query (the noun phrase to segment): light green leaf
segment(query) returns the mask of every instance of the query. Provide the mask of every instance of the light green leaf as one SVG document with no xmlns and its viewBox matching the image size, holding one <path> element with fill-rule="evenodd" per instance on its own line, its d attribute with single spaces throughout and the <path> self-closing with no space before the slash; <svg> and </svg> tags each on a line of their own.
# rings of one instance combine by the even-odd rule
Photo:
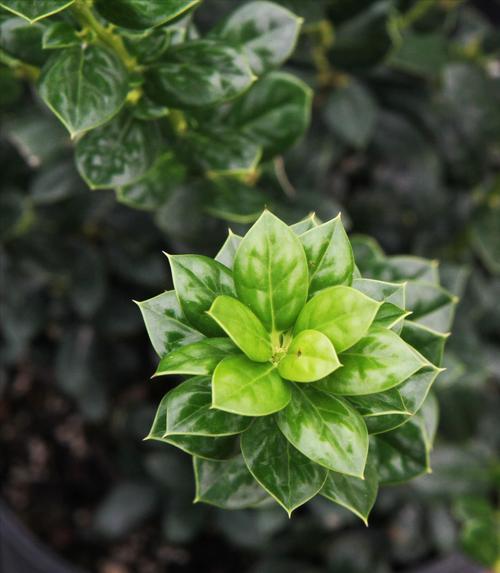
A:
<svg viewBox="0 0 500 573">
<path fill-rule="evenodd" d="M 44 101 L 67 128 L 72 137 L 104 124 L 117 114 L 125 102 L 128 86 L 128 77 L 126 69 L 119 58 L 112 52 L 102 46 L 90 44 L 69 49 L 61 50 L 47 65 L 43 71 L 39 84 L 39 94 Z"/>
<path fill-rule="evenodd" d="M 399 385 L 426 364 L 425 359 L 419 355 L 398 336 L 391 330 L 375 327 L 355 345 L 341 354 L 340 359 L 343 367 L 339 369 L 323 380 L 317 383 L 318 387 L 335 394 L 346 395 L 360 395 L 371 394 L 384 391 Z"/>
<path fill-rule="evenodd" d="M 226 266 L 227 268 L 231 269 L 233 268 L 234 260 L 237 250 L 241 242 L 242 237 L 234 233 L 229 228 L 228 236 L 226 240 L 221 248 L 215 257 L 215 260 Z"/>
<path fill-rule="evenodd" d="M 305 132 L 309 124 L 312 95 L 310 88 L 294 76 L 280 72 L 271 72 L 258 81 L 250 90 L 236 101 L 229 109 L 227 116 L 224 120 L 228 125 L 246 135 L 263 148 L 264 158 L 268 159 L 281 153 L 293 145 Z"/>
<path fill-rule="evenodd" d="M 274 3 L 265 1 L 255 1 L 246 4 L 235 10 L 212 34 L 232 45 L 242 46 L 253 70 L 258 76 L 282 64 L 291 54 L 295 46 L 302 20 L 286 9 Z"/>
<path fill-rule="evenodd" d="M 226 338 L 205 338 L 201 340 L 174 350 L 162 358 L 154 375 L 157 376 L 173 374 L 196 375 L 207 375 L 212 373 L 219 362 L 227 356 L 238 352 L 238 350 L 232 342 Z"/>
<path fill-rule="evenodd" d="M 169 50 L 160 63 L 152 65 L 148 74 L 147 88 L 151 97 L 160 103 L 177 108 L 193 108 L 218 104 L 234 98 L 250 87 L 255 79 L 241 50 L 210 40 L 197 40 L 183 43 Z"/>
<path fill-rule="evenodd" d="M 266 210 L 244 237 L 237 251 L 234 264 L 234 278 L 238 296 L 260 319 L 269 331 L 282 331 L 292 326 L 307 297 L 308 274 L 305 254 L 298 238 L 283 222 Z"/>
<path fill-rule="evenodd" d="M 311 213 L 310 215 L 298 222 L 289 226 L 299 236 L 316 227 L 320 224 L 319 223 L 316 217 L 315 213 Z"/>
<path fill-rule="evenodd" d="M 226 509 L 241 509 L 253 506 L 263 501 L 268 495 L 255 480 L 247 468 L 242 456 L 237 456 L 226 461 L 220 462 L 215 462 L 194 458 L 194 467 L 196 486 L 196 493 L 195 502 L 202 502 Z"/>
<path fill-rule="evenodd" d="M 315 227 L 300 236 L 307 257 L 310 283 L 309 292 L 309 297 L 328 287 L 343 284 L 351 285 L 354 266 L 353 253 L 339 214 L 335 219 Z"/>
<path fill-rule="evenodd" d="M 287 439 L 300 451 L 311 460 L 331 470 L 362 478 L 368 450 L 368 433 L 362 417 L 345 401 L 320 390 L 309 385 L 292 385 L 292 398 L 287 407 L 280 412 L 277 417 L 279 427 Z"/>
<path fill-rule="evenodd" d="M 327 470 L 311 461 L 301 453 L 286 439 L 277 426 L 273 416 L 255 419 L 250 428 L 241 435 L 241 448 L 247 467 L 258 482 L 287 512 L 290 516 L 293 510 L 302 505 L 318 493 L 325 481 Z"/>
<path fill-rule="evenodd" d="M 126 28 L 141 30 L 163 25 L 168 22 L 178 18 L 199 4 L 201 0 L 96 0 L 96 8 L 107 20 L 119 26 Z"/>
<path fill-rule="evenodd" d="M 169 260 L 175 289 L 178 294 L 181 307 L 185 315 L 191 324 L 208 336 L 218 336 L 223 335 L 223 330 L 206 314 L 216 297 L 223 294 L 234 295 L 233 279 L 229 270 L 223 265 L 205 256 L 191 255 L 170 255 Z"/>
<path fill-rule="evenodd" d="M 273 364 L 264 364 L 253 362 L 243 356 L 233 356 L 224 359 L 216 368 L 213 375 L 212 385 L 213 407 L 228 412 L 248 416 L 265 416 L 283 409 L 290 400 L 290 388 L 281 378 Z"/>
<path fill-rule="evenodd" d="M 320 332 L 313 330 L 305 330 L 300 332 L 293 338 L 285 356 L 281 360 L 278 365 L 278 371 L 283 378 L 296 382 L 312 382 L 325 377 L 339 367 L 340 363 L 334 348 L 329 338 Z"/>
<path fill-rule="evenodd" d="M 32 23 L 57 13 L 63 10 L 73 4 L 75 0 L 0 0 L 0 6 L 13 13 L 27 20 Z"/>
<path fill-rule="evenodd" d="M 232 297 L 223 295 L 216 298 L 208 313 L 223 329 L 231 339 L 246 355 L 250 359 L 257 362 L 266 362 L 271 359 L 273 352 L 270 335 L 265 329 L 260 321 L 250 309 L 238 300 Z"/>
<path fill-rule="evenodd" d="M 196 342 L 204 338 L 202 334 L 189 326 L 185 323 L 186 319 L 180 307 L 175 291 L 167 291 L 150 299 L 137 303 L 142 315 L 153 347 L 158 355 L 161 357 L 171 352 L 176 348 Z"/>
<path fill-rule="evenodd" d="M 210 377 L 202 376 L 197 376 L 186 381 L 168 392 L 166 404 L 166 427 L 163 438 L 173 435 L 193 435 L 211 437 L 219 437 L 239 434 L 248 428 L 251 422 L 250 418 L 227 413 L 211 408 L 212 394 Z"/>
<path fill-rule="evenodd" d="M 210 437 L 195 435 L 172 435 L 165 437 L 167 422 L 167 408 L 168 394 L 166 394 L 160 403 L 155 416 L 152 426 L 148 435 L 144 440 L 153 440 L 158 441 L 172 445 L 191 455 L 200 457 L 211 460 L 217 460 L 226 459 L 235 455 L 238 451 L 238 443 L 235 436 Z"/>
<path fill-rule="evenodd" d="M 104 125 L 84 135 L 77 143 L 75 155 L 78 170 L 91 189 L 98 189 L 118 187 L 133 183 L 145 175 L 148 170 L 152 167 L 161 150 L 161 137 L 158 127 L 155 123 L 137 120 L 131 115 L 123 113 Z"/>
<path fill-rule="evenodd" d="M 368 526 L 368 517 L 377 497 L 378 489 L 378 476 L 377 472 L 376 461 L 373 455 L 369 454 L 365 468 L 364 479 L 362 479 L 335 472 L 330 471 L 322 488 L 320 494 L 326 498 L 348 509 L 358 516 Z"/>
<path fill-rule="evenodd" d="M 371 299 L 354 288 L 343 286 L 335 286 L 324 290 L 315 296 L 304 306 L 297 319 L 294 329 L 294 333 L 298 333 L 304 330 L 313 329 L 321 332 L 327 336 L 333 344 L 336 352 L 340 353 L 351 347 L 367 333 L 377 313 L 381 303 Z"/>
</svg>

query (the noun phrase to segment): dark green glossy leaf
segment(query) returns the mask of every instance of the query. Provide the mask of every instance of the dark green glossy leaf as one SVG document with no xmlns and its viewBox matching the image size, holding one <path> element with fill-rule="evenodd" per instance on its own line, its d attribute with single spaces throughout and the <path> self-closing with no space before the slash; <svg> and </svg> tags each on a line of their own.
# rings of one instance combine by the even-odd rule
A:
<svg viewBox="0 0 500 573">
<path fill-rule="evenodd" d="M 227 436 L 241 433 L 248 428 L 251 422 L 250 418 L 227 413 L 211 408 L 212 397 L 210 377 L 198 376 L 184 382 L 169 392 L 166 403 L 167 421 L 164 437 L 172 435 L 193 435 L 213 437 Z"/>
<path fill-rule="evenodd" d="M 37 23 L 33 24 L 29 24 L 24 20 L 14 17 L 9 17 L 4 20 L 0 20 L 0 48 L 11 56 L 24 62 L 38 66 L 42 66 L 48 55 L 42 50 L 41 43 L 42 37 L 45 29 L 44 24 Z"/>
<path fill-rule="evenodd" d="M 214 371 L 212 382 L 213 407 L 228 412 L 245 416 L 266 416 L 284 408 L 290 400 L 290 389 L 288 384 L 282 380 L 277 371 L 275 365 L 269 363 L 265 364 L 253 362 L 244 356 L 231 356 L 223 360 Z"/>
<path fill-rule="evenodd" d="M 388 281 L 421 281 L 439 285 L 439 277 L 438 262 L 434 260 L 430 260 L 415 256 L 394 256 L 383 259 L 380 263 L 376 264 L 374 270 L 377 279 Z"/>
<path fill-rule="evenodd" d="M 254 477 L 267 492 L 291 515 L 292 511 L 306 502 L 319 492 L 326 478 L 326 469 L 314 463 L 294 448 L 281 432 L 276 424 L 274 417 L 269 416 L 254 420 L 250 428 L 241 435 L 241 445 L 242 453 L 248 468 Z"/>
<path fill-rule="evenodd" d="M 343 474 L 330 471 L 320 493 L 326 498 L 346 508 L 354 513 L 368 526 L 368 517 L 377 497 L 378 489 L 378 479 L 376 461 L 373 455 L 369 454 L 365 468 L 364 479 L 350 476 Z"/>
<path fill-rule="evenodd" d="M 447 40 L 444 35 L 437 33 L 421 34 L 409 33 L 404 35 L 396 51 L 391 55 L 390 62 L 391 66 L 398 68 L 411 73 L 426 76 L 436 76 L 440 73 L 447 62 Z"/>
<path fill-rule="evenodd" d="M 401 338 L 422 354 L 428 360 L 432 363 L 437 366 L 441 365 L 445 344 L 449 334 L 444 334 L 430 329 L 421 324 L 406 320 L 403 324 L 403 327 L 400 334 Z"/>
<path fill-rule="evenodd" d="M 246 355 L 251 360 L 258 362 L 266 362 L 270 360 L 273 352 L 270 335 L 265 329 L 260 321 L 251 310 L 237 299 L 223 295 L 216 298 L 208 313 L 223 329 L 226 333 L 233 341 Z"/>
<path fill-rule="evenodd" d="M 300 236 L 307 257 L 310 281 L 309 292 L 309 297 L 328 287 L 343 284 L 351 285 L 354 266 L 353 253 L 346 233 L 339 215 L 331 221 L 315 227 Z"/>
<path fill-rule="evenodd" d="M 307 297 L 308 274 L 306 257 L 297 236 L 278 218 L 266 211 L 246 234 L 237 251 L 234 266 L 234 274 L 236 289 L 240 300 L 250 307 L 263 323 L 269 331 L 282 331 L 292 326 Z"/>
<path fill-rule="evenodd" d="M 166 394 L 159 404 L 152 426 L 148 435 L 144 440 L 153 440 L 158 441 L 172 445 L 191 455 L 201 457 L 208 460 L 219 460 L 226 459 L 236 454 L 238 450 L 238 446 L 234 436 L 211 437 L 196 435 L 171 435 L 164 437 L 167 430 L 167 405 L 169 394 Z"/>
<path fill-rule="evenodd" d="M 320 332 L 313 330 L 303 330 L 294 336 L 285 356 L 281 360 L 278 365 L 278 371 L 283 378 L 296 382 L 312 382 L 323 378 L 340 366 L 335 350 L 329 338 Z"/>
<path fill-rule="evenodd" d="M 264 209 L 273 202 L 269 195 L 263 192 L 258 188 L 233 177 L 216 177 L 207 191 L 205 207 L 205 211 L 215 217 L 223 219 L 232 223 L 246 224 L 255 222 L 261 214 Z M 223 172 L 218 175 L 224 175 Z"/>
<path fill-rule="evenodd" d="M 169 260 L 175 289 L 178 294 L 181 307 L 190 323 L 202 332 L 208 336 L 218 336 L 223 334 L 223 330 L 219 327 L 215 321 L 206 314 L 217 297 L 224 294 L 234 296 L 234 288 L 233 281 L 230 271 L 223 265 L 205 256 L 189 255 L 170 255 Z"/>
<path fill-rule="evenodd" d="M 168 107 L 155 102 L 145 95 L 144 94 L 133 108 L 132 112 L 135 118 L 146 121 L 149 121 L 163 118 L 169 115 L 170 111 Z"/>
<path fill-rule="evenodd" d="M 178 300 L 174 291 L 168 291 L 150 299 L 137 303 L 142 314 L 152 345 L 159 356 L 161 357 L 169 353 L 180 346 L 194 343 L 204 338 L 202 334 L 186 324 L 184 315 L 180 307 Z"/>
<path fill-rule="evenodd" d="M 241 242 L 242 238 L 234 233 L 229 228 L 228 236 L 226 240 L 220 250 L 215 257 L 215 260 L 226 266 L 227 268 L 231 269 L 233 268 L 234 260 L 237 250 Z"/>
<path fill-rule="evenodd" d="M 179 17 L 199 4 L 201 0 L 96 0 L 96 9 L 109 21 L 125 28 L 136 29 L 140 30 L 162 25 Z"/>
<path fill-rule="evenodd" d="M 61 11 L 73 4 L 75 0 L 0 0 L 0 6 L 19 16 L 20 16 L 32 23 Z"/>
<path fill-rule="evenodd" d="M 72 137 L 105 123 L 118 113 L 125 101 L 128 85 L 127 71 L 119 58 L 112 52 L 102 46 L 94 45 L 86 45 L 81 47 L 62 50 L 48 63 L 42 74 L 39 85 L 40 96 L 67 128 Z"/>
<path fill-rule="evenodd" d="M 160 362 L 154 376 L 159 376 L 169 374 L 200 375 L 212 374 L 218 363 L 229 354 L 233 354 L 239 351 L 232 342 L 226 338 L 205 338 L 197 342 L 184 346 L 172 351 L 163 357 Z"/>
<path fill-rule="evenodd" d="M 351 245 L 353 249 L 355 260 L 363 275 L 371 276 L 372 274 L 370 270 L 385 262 L 385 255 L 382 249 L 376 240 L 371 237 L 363 235 L 352 235 L 350 238 Z"/>
<path fill-rule="evenodd" d="M 379 309 L 374 320 L 374 325 L 391 328 L 403 319 L 407 314 L 405 307 L 405 284 L 380 281 L 371 279 L 358 278 L 353 281 L 352 286 L 373 299 L 383 303 Z"/>
<path fill-rule="evenodd" d="M 368 450 L 368 434 L 362 418 L 346 401 L 308 385 L 291 385 L 292 391 L 292 398 L 288 406 L 278 414 L 277 418 L 279 427 L 287 439 L 300 451 L 311 460 L 331 470 L 362 478 Z"/>
<path fill-rule="evenodd" d="M 407 284 L 406 291 L 406 305 L 408 310 L 412 311 L 411 320 L 415 321 L 433 330 L 444 333 L 449 332 L 453 318 L 458 298 L 442 288 L 431 283 L 418 281 L 411 281 Z"/>
<path fill-rule="evenodd" d="M 280 72 L 271 72 L 260 80 L 243 96 L 236 101 L 230 109 L 225 120 L 233 128 L 246 135 L 263 148 L 265 158 L 270 158 L 282 152 L 292 146 L 305 132 L 309 124 L 312 93 L 306 85 L 293 76 Z"/>
<path fill-rule="evenodd" d="M 492 192 L 488 202 L 475 211 L 471 225 L 471 229 L 472 239 L 475 250 L 485 266 L 493 275 L 500 275 L 500 255 L 497 247 L 500 241 L 500 210 L 498 198 L 500 185 L 497 178 L 496 185 L 496 197 L 494 192 Z"/>
<path fill-rule="evenodd" d="M 339 369 L 323 380 L 317 383 L 318 386 L 329 392 L 342 395 L 362 395 L 375 393 L 390 389 L 400 384 L 425 365 L 425 359 L 421 357 L 397 335 L 392 331 L 375 326 L 370 332 L 355 345 L 343 353 L 339 357 L 343 367 Z"/>
<path fill-rule="evenodd" d="M 160 152 L 161 144 L 160 133 L 156 124 L 135 120 L 131 114 L 121 114 L 105 125 L 91 131 L 78 141 L 76 148 L 76 162 L 80 173 L 91 189 L 97 189 L 118 187 L 133 183 L 139 179 L 151 168 Z"/>
<path fill-rule="evenodd" d="M 151 97 L 161 103 L 178 108 L 192 108 L 217 104 L 234 98 L 247 89 L 254 82 L 254 77 L 242 52 L 237 49 L 214 41 L 204 40 L 183 43 L 168 52 L 168 56 L 159 63 L 152 66 L 148 75 L 149 81 L 146 87 L 150 90 Z"/>
<path fill-rule="evenodd" d="M 330 128 L 342 141 L 356 148 L 363 148 L 368 144 L 374 132 L 377 114 L 377 104 L 373 97 L 366 87 L 355 80 L 351 80 L 346 86 L 342 86 L 334 90 L 330 96 L 324 109 L 324 117 L 327 124 Z"/>
<path fill-rule="evenodd" d="M 255 1 L 246 4 L 233 12 L 214 32 L 215 36 L 231 44 L 243 47 L 252 69 L 256 74 L 260 75 L 282 64 L 290 55 L 295 47 L 302 19 L 296 16 L 288 10 L 274 3 L 265 1 Z"/>
<path fill-rule="evenodd" d="M 297 319 L 294 329 L 295 333 L 310 329 L 319 331 L 326 335 L 333 344 L 337 353 L 341 353 L 352 346 L 366 335 L 377 313 L 381 303 L 371 299 L 354 288 L 343 286 L 335 286 L 324 290 L 315 296 L 304 306 Z"/>
<path fill-rule="evenodd" d="M 42 45 L 43 49 L 59 49 L 78 46 L 81 44 L 81 40 L 76 33 L 76 30 L 71 26 L 65 22 L 53 22 L 44 32 L 42 40 Z"/>
<path fill-rule="evenodd" d="M 118 188 L 116 191 L 117 201 L 138 209 L 151 210 L 157 209 L 166 202 L 168 198 L 173 192 L 184 180 L 186 176 L 186 170 L 185 166 L 178 162 L 172 153 L 168 152 L 157 159 L 154 165 L 145 175 L 135 182 Z"/>
<path fill-rule="evenodd" d="M 268 495 L 258 484 L 248 470 L 242 456 L 238 456 L 223 462 L 211 462 L 194 457 L 194 468 L 196 484 L 196 492 L 195 503 L 200 501 L 226 509 L 240 509 L 253 506 L 263 501 Z"/>
<path fill-rule="evenodd" d="M 437 403 L 430 396 L 421 411 L 410 419 L 407 423 L 396 429 L 371 438 L 371 447 L 373 446 L 377 455 L 380 483 L 385 484 L 403 482 L 430 471 L 429 452 L 431 448 L 437 423 Z"/>
<path fill-rule="evenodd" d="M 232 130 L 222 129 L 207 133 L 190 131 L 183 140 L 186 156 L 190 156 L 193 162 L 210 176 L 219 175 L 243 175 L 255 171 L 262 154 L 260 146 L 247 137 Z"/>
</svg>

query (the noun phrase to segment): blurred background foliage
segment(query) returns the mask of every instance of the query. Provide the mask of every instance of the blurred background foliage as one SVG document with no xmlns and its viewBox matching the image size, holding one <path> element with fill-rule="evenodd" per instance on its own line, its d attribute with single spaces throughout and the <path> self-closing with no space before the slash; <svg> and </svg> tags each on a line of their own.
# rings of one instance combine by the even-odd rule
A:
<svg viewBox="0 0 500 573">
<path fill-rule="evenodd" d="M 314 89 L 312 121 L 306 137 L 288 153 L 263 166 L 257 193 L 239 192 L 240 179 L 225 181 L 226 189 L 217 199 L 217 215 L 229 213 L 233 230 L 239 231 L 238 214 L 257 197 L 291 223 L 314 209 L 325 220 L 341 210 L 353 233 L 369 234 L 389 253 L 410 253 L 440 260 L 441 283 L 461 298 L 445 357 L 446 371 L 435 386 L 442 410 L 437 443 L 432 457 L 433 473 L 408 485 L 384 489 L 374 509 L 369 530 L 341 509 L 317 499 L 288 520 L 278 508 L 229 512 L 192 504 L 193 487 L 188 457 L 164 446 L 142 442 L 156 405 L 165 391 L 164 381 L 148 382 L 156 364 L 138 311 L 130 299 L 145 299 L 170 286 L 162 251 L 214 253 L 224 237 L 228 223 L 205 213 L 204 187 L 183 184 L 169 193 L 167 202 L 154 214 L 120 205 L 111 191 L 90 191 L 77 173 L 68 136 L 30 89 L 5 67 L 0 68 L 0 164 L 1 294 L 2 376 L 0 382 L 0 494 L 36 535 L 73 563 L 98 572 L 213 571 L 382 573 L 408 570 L 462 549 L 485 567 L 499 567 L 499 488 L 500 482 L 498 413 L 500 404 L 500 38 L 498 2 L 463 2 L 456 0 L 285 0 L 279 2 L 305 18 L 298 44 L 286 67 Z M 229 0 L 207 0 L 193 17 L 200 31 L 210 28 L 237 3 Z M 38 45 L 27 32 L 21 45 L 27 59 L 37 62 Z"/>
</svg>

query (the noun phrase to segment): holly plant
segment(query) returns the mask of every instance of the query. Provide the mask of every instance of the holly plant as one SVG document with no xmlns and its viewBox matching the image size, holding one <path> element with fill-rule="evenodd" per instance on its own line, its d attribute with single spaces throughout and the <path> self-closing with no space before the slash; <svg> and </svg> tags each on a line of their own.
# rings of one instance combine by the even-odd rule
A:
<svg viewBox="0 0 500 573">
<path fill-rule="evenodd" d="M 356 266 L 351 245 L 339 216 L 321 225 L 313 215 L 291 227 L 266 210 L 243 238 L 231 232 L 215 259 L 196 255 L 168 255 L 175 289 L 139 303 L 153 345 L 161 359 L 154 376 L 183 375 L 190 377 L 166 394 L 159 406 L 148 438 L 174 445 L 193 456 L 197 500 L 225 508 L 242 508 L 277 502 L 289 513 L 318 494 L 346 507 L 366 521 L 381 484 L 401 482 L 429 471 L 429 456 L 437 421 L 437 405 L 429 390 L 440 371 L 439 366 L 447 334 L 431 328 L 436 309 L 442 314 L 454 306 L 455 300 L 441 288 L 418 280 L 411 290 L 411 313 L 406 303 L 407 281 L 364 278 Z M 409 275 L 434 269 L 434 263 L 412 258 L 386 258 L 358 240 L 357 249 L 364 264 L 395 277 L 402 269 Z"/>
<path fill-rule="evenodd" d="M 193 0 L 0 0 L 0 85 L 11 86 L 24 79 L 36 86 L 39 97 L 66 129 L 74 145 L 76 167 L 90 189 L 115 189 L 118 201 L 139 209 L 158 211 L 184 200 L 217 216 L 245 222 L 255 221 L 268 199 L 255 187 L 265 168 L 273 172 L 273 161 L 300 138 L 308 126 L 312 95 L 310 88 L 293 75 L 277 70 L 293 52 L 303 20 L 282 6 L 263 0 L 247 3 L 217 22 L 207 22 L 211 3 Z M 22 152 L 26 149 L 17 118 L 13 118 L 11 128 Z M 41 121 L 35 125 L 37 137 L 50 137 L 42 132 Z M 197 25 L 198 8 L 202 8 Z"/>
</svg>

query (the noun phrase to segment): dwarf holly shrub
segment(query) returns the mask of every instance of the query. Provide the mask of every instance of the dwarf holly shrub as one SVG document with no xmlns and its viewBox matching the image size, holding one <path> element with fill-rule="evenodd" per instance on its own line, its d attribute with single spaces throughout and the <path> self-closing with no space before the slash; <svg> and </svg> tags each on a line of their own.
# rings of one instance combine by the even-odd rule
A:
<svg viewBox="0 0 500 573">
<path fill-rule="evenodd" d="M 167 442 L 193 455 L 196 480 L 196 500 L 228 508 L 257 506 L 273 497 L 289 513 L 318 494 L 348 508 L 366 521 L 380 484 L 403 482 L 429 470 L 429 455 L 437 420 L 436 403 L 429 391 L 438 374 L 446 335 L 432 328 L 441 318 L 433 316 L 433 309 L 452 315 L 455 299 L 431 281 L 434 264 L 414 257 L 387 258 L 365 239 L 356 239 L 361 263 L 380 279 L 364 278 L 354 261 L 353 250 L 339 216 L 321 225 L 312 216 L 290 227 L 266 210 L 243 238 L 231 233 L 215 259 L 196 255 L 168 255 L 175 289 L 139 304 L 152 342 L 161 359 L 155 375 L 179 374 L 191 377 L 167 393 L 160 404 L 148 438 Z M 401 281 L 401 273 L 424 281 Z"/>
<path fill-rule="evenodd" d="M 115 189 L 118 201 L 140 209 L 157 211 L 167 203 L 176 189 L 189 188 L 189 201 L 219 217 L 249 222 L 254 221 L 268 200 L 254 187 L 260 176 L 260 166 L 268 164 L 297 141 L 308 126 L 311 103 L 311 89 L 293 75 L 275 70 L 290 56 L 296 44 L 302 20 L 280 5 L 261 0 L 241 6 L 209 29 L 201 31 L 193 20 L 195 9 L 202 5 L 200 0 L 0 0 L 0 63 L 6 65 L 13 79 L 21 77 L 36 83 L 39 96 L 66 128 L 74 141 L 76 165 L 81 176 L 91 189 Z"/>
</svg>

